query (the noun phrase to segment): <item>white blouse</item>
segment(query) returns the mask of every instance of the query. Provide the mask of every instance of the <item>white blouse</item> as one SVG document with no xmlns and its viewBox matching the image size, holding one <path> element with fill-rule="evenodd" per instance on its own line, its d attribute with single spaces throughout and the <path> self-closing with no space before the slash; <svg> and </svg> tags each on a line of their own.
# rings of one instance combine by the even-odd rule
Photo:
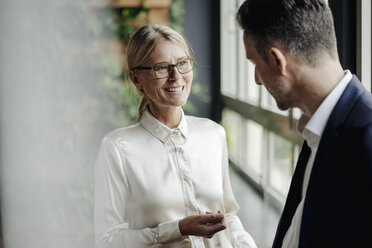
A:
<svg viewBox="0 0 372 248">
<path fill-rule="evenodd" d="M 236 214 L 239 208 L 233 194 L 229 178 L 228 161 L 225 132 L 223 128 L 211 120 L 182 115 L 182 119 L 178 127 L 174 129 L 170 129 L 155 118 L 147 109 L 139 120 L 128 126 L 111 131 L 103 139 L 96 162 L 95 209 L 94 217 L 95 221 L 96 247 L 114 248 L 185 247 L 207 248 L 220 247 L 228 248 L 233 247 L 255 248 L 256 246 L 252 238 L 244 229 Z M 225 215 L 226 229 L 217 233 L 210 239 L 193 236 L 182 236 L 179 229 L 178 221 L 186 216 L 198 214 L 205 214 L 206 211 L 217 212 L 220 209 Z"/>
</svg>

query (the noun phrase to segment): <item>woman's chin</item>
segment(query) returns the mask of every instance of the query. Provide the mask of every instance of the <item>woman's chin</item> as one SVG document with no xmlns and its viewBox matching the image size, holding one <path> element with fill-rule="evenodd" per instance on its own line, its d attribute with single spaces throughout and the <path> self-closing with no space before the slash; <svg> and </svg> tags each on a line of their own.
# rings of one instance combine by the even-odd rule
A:
<svg viewBox="0 0 372 248">
<path fill-rule="evenodd" d="M 178 99 L 180 100 L 172 101 L 171 100 L 170 105 L 176 107 L 180 107 L 184 106 L 187 102 L 187 98 L 186 100 L 184 99 Z"/>
</svg>

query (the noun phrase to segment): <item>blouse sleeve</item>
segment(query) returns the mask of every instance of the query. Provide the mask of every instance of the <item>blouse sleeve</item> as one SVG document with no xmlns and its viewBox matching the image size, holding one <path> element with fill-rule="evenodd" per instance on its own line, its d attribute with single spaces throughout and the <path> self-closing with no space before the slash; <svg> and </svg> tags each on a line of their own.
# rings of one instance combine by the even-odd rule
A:
<svg viewBox="0 0 372 248">
<path fill-rule="evenodd" d="M 95 168 L 95 199 L 94 218 L 95 232 L 96 248 L 150 248 L 161 247 L 166 244 L 180 241 L 184 239 L 179 231 L 178 220 L 171 221 L 166 223 L 162 223 L 155 227 L 138 230 L 134 230 L 129 228 L 128 224 L 125 220 L 125 204 L 129 187 L 125 174 L 122 157 L 118 146 L 110 136 L 105 136 L 100 147 L 96 161 Z"/>
<path fill-rule="evenodd" d="M 239 218 L 236 214 L 238 212 L 239 208 L 234 196 L 231 185 L 229 173 L 228 156 L 227 146 L 226 141 L 226 135 L 224 131 L 223 148 L 222 165 L 224 197 L 224 202 L 226 218 L 226 222 L 230 236 L 231 241 L 234 247 L 239 248 L 257 248 L 256 244 L 250 234 L 246 232 Z"/>
</svg>

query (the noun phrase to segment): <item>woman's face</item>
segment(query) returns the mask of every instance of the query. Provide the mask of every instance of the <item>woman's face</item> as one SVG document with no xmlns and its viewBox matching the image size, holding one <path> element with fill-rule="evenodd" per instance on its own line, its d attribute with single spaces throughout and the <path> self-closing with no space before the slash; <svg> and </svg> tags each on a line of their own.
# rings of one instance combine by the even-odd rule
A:
<svg viewBox="0 0 372 248">
<path fill-rule="evenodd" d="M 142 90 L 149 101 L 150 107 L 160 108 L 169 107 L 181 107 L 186 103 L 189 96 L 193 77 L 193 72 L 191 71 L 184 74 L 181 74 L 176 67 L 172 67 L 168 77 L 159 79 L 155 75 L 153 70 L 144 70 L 138 71 L 135 75 L 135 80 L 133 80 L 136 87 L 140 90 Z M 158 44 L 153 51 L 146 63 L 142 67 L 153 67 L 154 65 L 165 64 L 176 64 L 181 60 L 188 58 L 188 57 L 184 49 L 174 42 L 169 41 L 165 41 Z"/>
</svg>

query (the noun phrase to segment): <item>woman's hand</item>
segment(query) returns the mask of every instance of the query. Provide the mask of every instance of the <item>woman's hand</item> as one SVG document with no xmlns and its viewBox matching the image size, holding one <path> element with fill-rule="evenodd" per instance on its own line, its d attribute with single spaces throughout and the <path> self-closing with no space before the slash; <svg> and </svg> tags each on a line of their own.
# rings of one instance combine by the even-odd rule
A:
<svg viewBox="0 0 372 248">
<path fill-rule="evenodd" d="M 209 212 L 206 214 L 195 215 L 189 216 L 179 221 L 179 228 L 182 235 L 187 235 L 198 236 L 206 238 L 212 238 L 214 234 L 222 230 L 226 229 L 226 225 L 224 223 L 224 215 L 219 211 L 216 215 Z"/>
</svg>

